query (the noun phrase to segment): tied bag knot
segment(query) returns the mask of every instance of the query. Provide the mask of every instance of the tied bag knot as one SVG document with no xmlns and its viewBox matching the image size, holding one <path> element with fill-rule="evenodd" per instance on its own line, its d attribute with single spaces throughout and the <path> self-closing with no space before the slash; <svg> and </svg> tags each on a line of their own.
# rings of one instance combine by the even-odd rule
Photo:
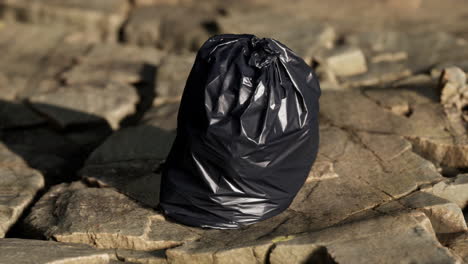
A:
<svg viewBox="0 0 468 264">
<path fill-rule="evenodd" d="M 252 37 L 250 44 L 252 45 L 253 52 L 251 53 L 249 61 L 249 65 L 260 69 L 269 66 L 272 62 L 276 60 L 281 53 L 278 49 L 271 44 L 270 40 L 264 38 Z"/>
</svg>

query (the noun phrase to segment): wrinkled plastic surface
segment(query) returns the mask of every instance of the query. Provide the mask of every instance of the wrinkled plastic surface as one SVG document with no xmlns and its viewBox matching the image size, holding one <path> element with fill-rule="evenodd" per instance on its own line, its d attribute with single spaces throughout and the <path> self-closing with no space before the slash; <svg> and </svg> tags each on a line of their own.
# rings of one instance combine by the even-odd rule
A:
<svg viewBox="0 0 468 264">
<path fill-rule="evenodd" d="M 236 228 L 263 220 L 278 214 L 288 207 L 307 177 L 317 154 L 319 137 L 318 128 L 318 119 L 320 88 L 316 76 L 308 65 L 290 49 L 273 39 L 260 39 L 252 35 L 218 35 L 209 39 L 199 51 L 185 87 L 178 115 L 177 135 L 163 170 L 161 186 L 160 206 L 166 216 L 186 225 L 213 228 Z"/>
</svg>

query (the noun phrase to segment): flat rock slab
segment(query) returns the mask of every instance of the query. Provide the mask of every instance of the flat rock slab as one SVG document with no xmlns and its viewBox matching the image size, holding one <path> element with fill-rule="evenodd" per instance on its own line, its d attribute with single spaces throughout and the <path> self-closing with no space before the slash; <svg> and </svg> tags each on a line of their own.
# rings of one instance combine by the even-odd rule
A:
<svg viewBox="0 0 468 264">
<path fill-rule="evenodd" d="M 453 253 L 461 258 L 462 258 L 465 263 L 468 262 L 468 232 L 466 232 L 461 234 L 452 240 L 448 245 L 448 246 L 452 251 Z"/>
<path fill-rule="evenodd" d="M 167 261 L 165 255 L 164 250 L 149 251 L 138 251 L 121 249 L 117 249 L 116 251 L 115 249 L 115 254 L 117 257 L 119 261 L 124 261 L 130 263 L 155 264 L 167 264 Z"/>
<path fill-rule="evenodd" d="M 0 99 L 0 129 L 17 128 L 23 127 L 34 126 L 45 124 L 46 120 L 36 113 L 32 111 L 32 109 L 24 104 L 18 102 L 4 101 Z"/>
<path fill-rule="evenodd" d="M 462 209 L 468 208 L 468 174 L 461 174 L 454 177 L 438 183 L 431 187 L 424 190 L 425 191 L 448 200 L 456 204 Z"/>
<path fill-rule="evenodd" d="M 212 34 L 216 34 L 218 26 L 215 21 L 216 15 L 214 6 L 208 10 L 200 8 L 198 4 L 189 6 L 185 5 L 166 5 L 146 6 L 134 8 L 130 13 L 128 20 L 123 30 L 123 38 L 125 42 L 136 45 L 143 46 L 149 46 L 178 52 L 189 51 L 197 51 L 202 45 Z"/>
<path fill-rule="evenodd" d="M 441 263 L 458 263 L 457 257 L 439 243 L 435 237 L 429 221 L 423 214 L 414 213 L 388 217 L 382 217 L 333 228 L 300 236 L 285 242 L 278 242 L 270 255 L 270 263 L 300 263 L 307 262 L 314 263 L 324 261 L 329 261 L 323 263 L 363 263 L 367 262 L 382 263 L 428 263 L 432 262 Z"/>
<path fill-rule="evenodd" d="M 219 20 L 221 31 L 230 33 L 243 34 L 247 32 L 263 39 L 263 37 L 276 39 L 291 49 L 304 59 L 310 65 L 314 56 L 324 49 L 331 48 L 336 40 L 336 32 L 331 26 L 311 23 L 282 13 L 276 13 L 259 7 L 259 9 L 243 10 L 226 17 L 220 18 Z M 262 20 L 262 24 L 257 22 Z"/>
<path fill-rule="evenodd" d="M 91 154 L 80 173 L 81 176 L 91 182 L 96 182 L 101 186 L 110 186 L 151 207 L 156 207 L 159 203 L 159 195 L 161 175 L 159 167 L 168 154 L 175 136 L 175 133 L 151 126 L 142 125 L 135 127 L 123 129 L 115 133 L 111 136 Z"/>
<path fill-rule="evenodd" d="M 352 45 L 361 48 L 366 58 L 368 71 L 361 74 L 349 76 L 343 76 L 339 78 L 340 85 L 346 87 L 352 87 L 371 86 L 387 84 L 410 76 L 415 73 L 426 71 L 436 64 L 455 63 L 468 59 L 467 44 L 455 36 L 448 33 L 440 32 L 411 32 L 389 31 L 382 31 L 373 31 L 347 35 L 344 42 L 348 45 Z M 425 45 L 430 42 L 433 45 Z"/>
<path fill-rule="evenodd" d="M 119 28 L 124 21 L 129 5 L 126 0 L 110 0 L 96 1 L 88 0 L 84 1 L 36 0 L 32 1 L 26 0 L 6 0 L 1 3 L 2 11 L 2 18 L 7 21 L 25 21 L 38 24 L 58 24 L 66 26 L 79 31 L 84 31 L 90 39 L 97 40 L 116 41 L 118 38 L 118 32 Z"/>
<path fill-rule="evenodd" d="M 73 64 L 75 57 L 82 55 L 88 49 L 88 45 L 82 43 L 77 45 L 67 42 L 68 34 L 66 27 L 56 26 L 42 27 L 33 25 L 9 24 L 0 28 L 0 42 L 4 55 L 0 63 L 0 81 L 2 94 L 2 99 L 10 101 L 16 99 L 26 98 L 34 94 L 52 91 L 56 89 L 59 85 L 58 75 Z M 3 93 L 3 90 L 8 90 L 8 93 Z"/>
<path fill-rule="evenodd" d="M 468 144 L 463 137 L 452 132 L 442 106 L 438 102 L 433 100 L 435 91 L 424 83 L 420 84 L 404 84 L 393 89 L 370 89 L 363 92 L 358 91 L 341 93 L 337 92 L 324 92 L 321 101 L 321 115 L 335 126 L 342 127 L 354 131 L 361 131 L 373 134 L 392 134 L 406 138 L 412 143 L 413 149 L 424 157 L 438 164 L 450 167 L 468 167 Z M 406 107 L 408 111 L 400 111 Z"/>
<path fill-rule="evenodd" d="M 33 232 L 43 234 L 58 241 L 89 244 L 99 248 L 115 248 L 141 250 L 154 250 L 176 246 L 188 241 L 196 240 L 200 236 L 188 228 L 178 224 L 166 221 L 163 216 L 150 209 L 142 207 L 134 201 L 110 188 L 89 188 L 79 182 L 69 184 L 63 184 L 55 186 L 34 205 L 30 214 L 24 221 L 27 228 Z"/>
<path fill-rule="evenodd" d="M 1 144 L 0 147 L 0 237 L 4 237 L 9 228 L 14 225 L 27 206 L 31 203 L 37 192 L 43 188 L 44 184 L 44 179 L 41 173 L 28 167 L 24 160 L 7 148 L 5 145 Z"/>
<path fill-rule="evenodd" d="M 142 118 L 139 123 L 143 125 L 152 126 L 165 130 L 170 131 L 175 131 L 177 127 L 177 119 L 180 102 L 178 98 L 172 99 L 170 100 L 155 103 L 151 108 L 147 110 Z"/>
<path fill-rule="evenodd" d="M 96 44 L 91 47 L 87 53 L 76 58 L 76 64 L 69 70 L 61 74 L 61 77 L 67 85 L 107 81 L 111 81 L 128 84 L 143 83 L 148 83 L 153 86 L 156 72 L 156 68 L 164 54 L 156 49 L 142 48 L 112 44 Z"/>
<path fill-rule="evenodd" d="M 116 82 L 104 82 L 94 83 L 78 84 L 61 88 L 53 92 L 36 95 L 29 98 L 29 102 L 33 108 L 44 115 L 52 122 L 60 127 L 64 127 L 75 124 L 98 123 L 106 120 L 110 126 L 115 129 L 119 127 L 120 122 L 127 116 L 136 112 L 136 105 L 139 99 L 136 91 L 134 87 L 130 85 Z"/>
<path fill-rule="evenodd" d="M 53 263 L 71 264 L 76 263 L 105 264 L 109 263 L 113 260 L 117 260 L 116 256 L 110 250 L 99 250 L 87 245 L 83 245 L 70 243 L 60 243 L 51 241 L 47 241 L 24 239 L 0 239 L 0 254 L 2 258 L 1 262 L 5 264 L 21 264 L 36 263 L 40 264 Z"/>
<path fill-rule="evenodd" d="M 375 61 L 388 61 L 395 60 L 395 57 L 385 60 L 381 58 L 380 60 L 375 60 L 375 56 L 382 56 L 382 54 L 397 53 L 404 52 L 408 56 L 402 60 L 412 72 L 419 72 L 437 63 L 447 62 L 455 59 L 459 60 L 463 58 L 467 58 L 468 54 L 466 50 L 467 43 L 453 35 L 448 33 L 435 31 L 431 32 L 419 32 L 383 31 L 374 31 L 370 32 L 359 33 L 353 36 L 348 37 L 349 42 L 362 47 L 367 56 Z M 432 43 L 432 45 L 424 45 L 428 43 Z"/>
<path fill-rule="evenodd" d="M 64 83 L 52 91 L 33 95 L 28 98 L 32 107 L 56 125 L 62 128 L 72 125 L 94 123 L 105 121 L 114 129 L 118 128 L 122 120 L 136 112 L 136 106 L 140 99 L 135 84 L 143 84 L 153 88 L 155 82 L 156 68 L 162 56 L 161 52 L 151 49 L 143 49 L 112 44 L 98 44 L 90 46 L 86 54 L 76 55 L 74 64 L 55 77 Z"/>
<path fill-rule="evenodd" d="M 160 67 L 158 68 L 156 86 L 156 96 L 161 97 L 180 97 L 182 94 L 188 77 L 195 60 L 195 54 L 191 53 L 181 55 L 177 55 L 169 54 L 162 59 Z"/>
<path fill-rule="evenodd" d="M 415 192 L 396 200 L 378 206 L 368 211 L 362 212 L 362 214 L 358 214 L 347 220 L 354 221 L 358 219 L 368 219 L 374 217 L 395 214 L 403 211 L 416 210 L 425 213 L 431 222 L 433 230 L 439 236 L 455 233 L 466 232 L 467 226 L 461 209 L 457 205 L 446 199 L 421 191 L 417 191 Z"/>
</svg>

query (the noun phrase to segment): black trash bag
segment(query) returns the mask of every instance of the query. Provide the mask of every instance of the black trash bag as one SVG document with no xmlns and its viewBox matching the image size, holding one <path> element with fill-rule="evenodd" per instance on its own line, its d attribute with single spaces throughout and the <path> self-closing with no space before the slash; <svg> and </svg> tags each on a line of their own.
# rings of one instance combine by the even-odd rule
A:
<svg viewBox="0 0 468 264">
<path fill-rule="evenodd" d="M 286 46 L 273 39 L 260 39 L 252 35 L 229 35 L 212 36 L 200 49 L 186 84 L 178 114 L 177 135 L 163 170 L 161 186 L 160 207 L 166 216 L 186 225 L 221 229 L 236 228 L 272 217 L 287 209 L 306 179 L 317 154 L 319 138 L 318 127 L 319 98 L 321 93 L 317 77 L 306 63 Z"/>
</svg>

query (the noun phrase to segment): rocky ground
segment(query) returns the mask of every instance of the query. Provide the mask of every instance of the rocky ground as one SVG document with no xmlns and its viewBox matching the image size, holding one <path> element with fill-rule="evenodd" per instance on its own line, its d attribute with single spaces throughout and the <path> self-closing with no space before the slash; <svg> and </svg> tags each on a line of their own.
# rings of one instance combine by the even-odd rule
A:
<svg viewBox="0 0 468 264">
<path fill-rule="evenodd" d="M 468 90 L 466 73 L 468 69 L 468 7 L 457 0 L 438 1 L 432 0 L 273 1 L 167 0 L 0 0 L 0 167 L 0 263 L 468 263 Z M 238 230 L 209 230 L 184 226 L 167 219 L 157 210 L 159 191 L 160 169 L 174 138 L 179 100 L 197 49 L 209 36 L 222 32 L 255 34 L 278 39 L 302 56 L 319 74 L 322 86 L 319 154 L 306 182 L 289 209 L 276 217 Z"/>
</svg>

